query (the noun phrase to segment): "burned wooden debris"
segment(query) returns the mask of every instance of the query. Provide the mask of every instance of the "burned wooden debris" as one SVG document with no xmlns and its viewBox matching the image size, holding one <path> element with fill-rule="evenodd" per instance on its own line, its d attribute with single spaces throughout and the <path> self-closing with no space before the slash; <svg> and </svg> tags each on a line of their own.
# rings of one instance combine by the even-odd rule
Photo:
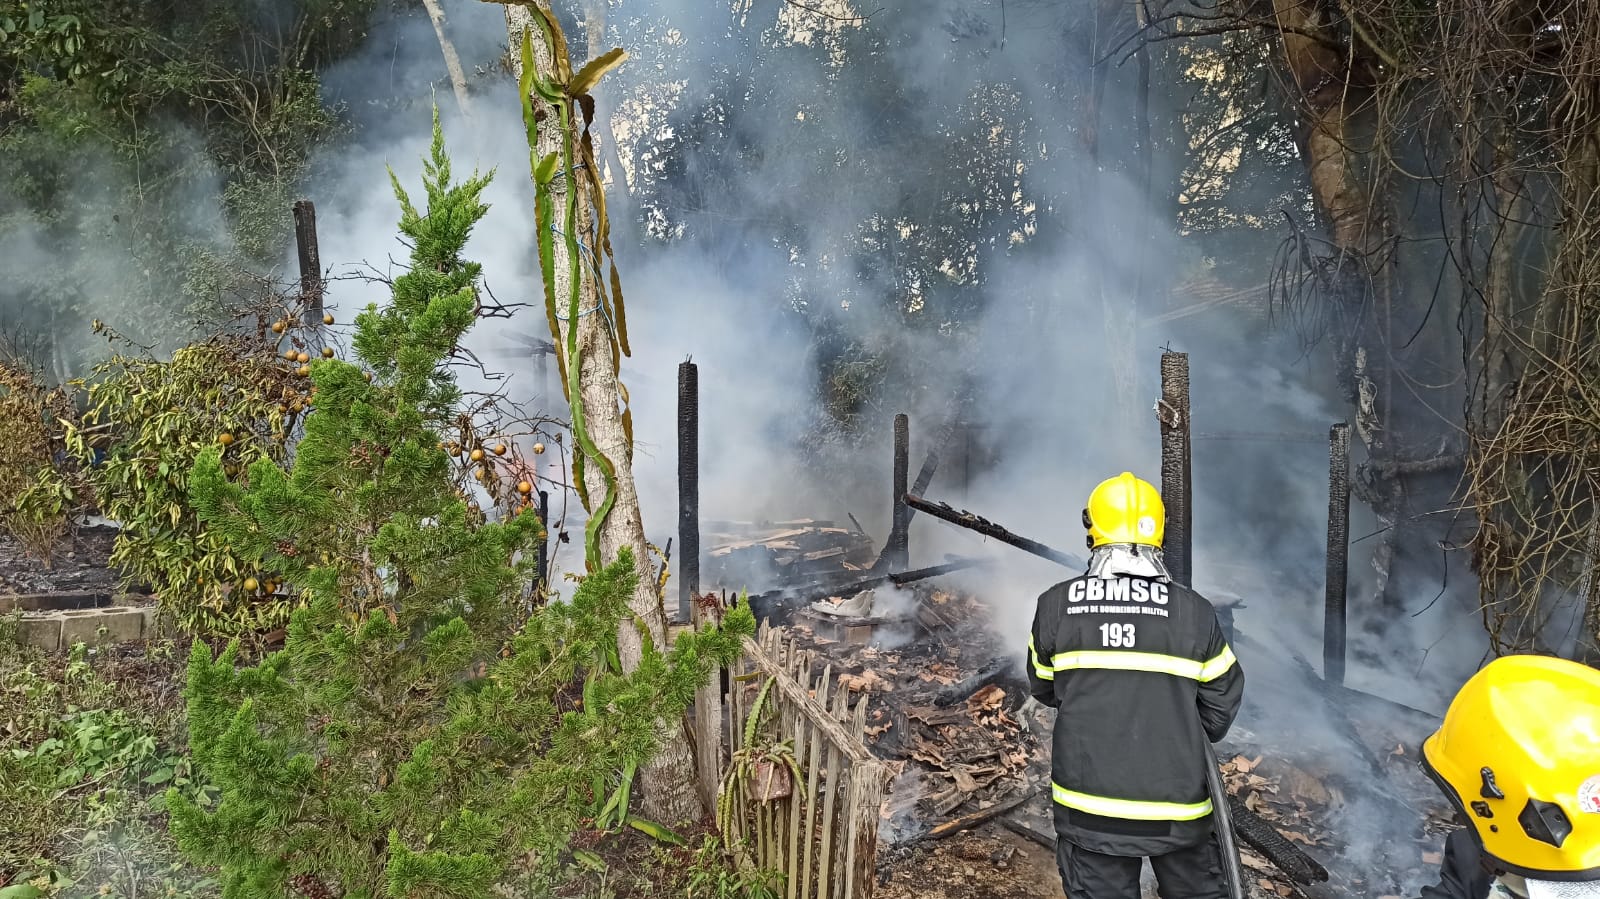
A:
<svg viewBox="0 0 1600 899">
<path fill-rule="evenodd" d="M 918 591 L 918 629 L 914 635 L 881 630 L 880 634 L 901 637 L 901 646 L 881 639 L 876 646 L 830 636 L 798 622 L 792 629 L 798 642 L 831 659 L 842 687 L 869 697 L 866 735 L 875 754 L 894 763 L 900 785 L 893 793 L 890 814 L 896 825 L 887 828 L 886 841 L 904 844 L 951 834 L 998 816 L 1038 791 L 1037 785 L 1029 786 L 1028 773 L 1046 757 L 1047 750 L 1020 721 L 1019 713 L 1028 693 L 1016 667 L 997 660 L 1015 655 L 996 645 L 984 626 L 991 612 L 972 598 L 930 588 Z"/>
<path fill-rule="evenodd" d="M 970 530 L 1070 568 L 1087 569 L 1087 563 L 1075 556 L 1014 533 L 998 524 L 968 511 L 955 509 L 947 504 L 935 503 L 915 494 L 908 494 L 905 498 L 906 504 L 912 509 L 924 512 L 936 518 Z"/>
<path fill-rule="evenodd" d="M 703 523 L 702 541 L 711 547 L 706 553 L 708 565 L 701 575 L 705 582 L 730 586 L 802 582 L 826 575 L 867 570 L 876 557 L 871 537 L 857 529 L 837 527 L 832 521 L 803 519 L 777 522 L 738 522 L 716 521 Z"/>
<path fill-rule="evenodd" d="M 827 577 L 811 583 L 780 588 L 751 596 L 749 602 L 753 612 L 760 620 L 768 620 L 832 598 L 851 599 L 884 585 L 905 586 L 960 570 L 988 565 L 991 560 L 984 559 L 951 557 L 951 562 L 898 573 L 880 572 L 876 574 L 852 571 Z M 869 626 L 886 622 L 870 615 L 838 615 L 857 619 L 850 623 L 854 626 Z M 926 616 L 926 611 L 918 610 L 917 617 Z"/>
</svg>

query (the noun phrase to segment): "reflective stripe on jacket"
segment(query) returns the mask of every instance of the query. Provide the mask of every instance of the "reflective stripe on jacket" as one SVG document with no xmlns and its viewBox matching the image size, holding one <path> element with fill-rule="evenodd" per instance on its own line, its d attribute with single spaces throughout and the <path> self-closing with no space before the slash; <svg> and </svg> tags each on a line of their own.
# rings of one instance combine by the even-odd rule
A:
<svg viewBox="0 0 1600 899">
<path fill-rule="evenodd" d="M 1243 670 L 1224 638 L 1213 607 L 1199 594 L 1175 584 L 1124 576 L 1113 579 L 1079 578 L 1054 586 L 1040 597 L 1029 645 L 1028 673 L 1035 698 L 1058 709 L 1053 739 L 1052 789 L 1058 835 L 1090 850 L 1115 855 L 1158 855 L 1201 842 L 1210 834 L 1212 803 L 1207 793 L 1201 740 L 1221 740 L 1238 712 L 1243 690 Z"/>
</svg>

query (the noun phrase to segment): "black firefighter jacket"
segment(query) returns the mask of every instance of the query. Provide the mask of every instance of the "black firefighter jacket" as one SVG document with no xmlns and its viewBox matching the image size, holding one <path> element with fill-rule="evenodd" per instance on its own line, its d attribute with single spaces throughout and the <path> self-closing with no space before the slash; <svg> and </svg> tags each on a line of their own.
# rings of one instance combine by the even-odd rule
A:
<svg viewBox="0 0 1600 899">
<path fill-rule="evenodd" d="M 1487 899 L 1495 877 L 1485 864 L 1477 843 L 1469 828 L 1463 828 L 1453 832 L 1446 838 L 1439 881 L 1436 885 L 1421 888 L 1421 899 Z"/>
<path fill-rule="evenodd" d="M 1210 835 L 1212 819 L 1202 740 L 1219 741 L 1229 730 L 1240 706 L 1245 678 L 1209 602 L 1188 588 L 1155 580 L 1126 576 L 1108 579 L 1081 577 L 1054 586 L 1040 596 L 1034 621 L 1027 665 L 1034 698 L 1059 710 L 1053 732 L 1052 787 L 1056 831 L 1062 838 L 1091 851 L 1120 856 L 1157 855 L 1198 844 Z"/>
</svg>

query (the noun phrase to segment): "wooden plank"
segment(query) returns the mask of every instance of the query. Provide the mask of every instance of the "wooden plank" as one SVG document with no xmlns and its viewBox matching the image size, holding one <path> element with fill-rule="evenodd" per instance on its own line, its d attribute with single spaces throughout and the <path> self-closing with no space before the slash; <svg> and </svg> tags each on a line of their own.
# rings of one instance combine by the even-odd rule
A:
<svg viewBox="0 0 1600 899">
<path fill-rule="evenodd" d="M 821 846 L 814 829 L 818 826 L 816 803 L 826 741 L 823 737 L 818 719 L 808 717 L 812 730 L 810 759 L 808 764 L 805 859 L 802 869 L 804 877 L 801 894 L 802 899 L 810 899 L 813 880 L 814 862 Z M 824 704 L 828 701 L 827 692 L 831 676 L 831 664 L 827 664 L 815 688 L 817 695 L 816 701 Z"/>
<path fill-rule="evenodd" d="M 859 740 L 852 740 L 837 716 L 821 706 L 802 688 L 787 678 L 779 676 L 775 681 L 775 687 L 794 703 L 818 725 L 832 746 L 840 750 L 844 758 L 853 763 L 871 761 L 872 757 Z M 770 676 L 781 673 L 781 668 L 752 639 L 745 637 L 746 650 L 757 667 Z"/>
<path fill-rule="evenodd" d="M 742 540 L 735 543 L 725 544 L 713 548 L 708 554 L 712 556 L 718 556 L 725 555 L 735 550 L 767 545 L 783 540 L 787 540 L 807 533 L 808 529 L 801 528 L 784 531 L 759 537 Z"/>
<path fill-rule="evenodd" d="M 839 865 L 834 877 L 841 895 L 853 899 L 856 894 L 856 886 L 853 879 L 856 874 L 856 845 L 861 827 L 858 808 L 862 776 L 873 763 L 865 765 L 850 765 L 850 784 L 846 785 L 841 835 L 843 839 L 838 846 Z M 858 740 L 867 733 L 867 696 L 862 696 L 852 714 L 847 700 L 842 708 L 842 719 Z M 872 829 L 877 830 L 877 817 L 873 818 Z"/>
<path fill-rule="evenodd" d="M 709 683 L 697 689 L 695 717 L 697 736 L 696 750 L 702 803 L 706 810 L 714 816 L 723 768 L 723 698 L 720 684 L 723 668 L 714 667 Z M 700 603 L 691 603 L 692 620 L 697 627 L 704 624 L 705 612 Z"/>
<path fill-rule="evenodd" d="M 837 742 L 830 742 L 824 779 L 825 794 L 823 815 L 820 871 L 818 876 L 819 896 L 836 897 L 832 878 L 835 856 L 834 822 L 836 801 L 843 764 L 843 747 L 848 741 L 842 740 Z M 835 709 L 824 723 L 842 731 L 839 710 L 847 700 L 847 691 L 841 688 L 834 691 Z"/>
<path fill-rule="evenodd" d="M 735 681 L 730 683 L 730 703 L 732 728 L 730 735 L 730 759 L 735 758 L 742 743 L 745 719 L 745 706 L 744 702 L 745 682 Z M 732 793 L 727 800 L 733 804 L 734 813 L 730 816 L 733 823 L 734 833 L 724 835 L 727 840 L 743 843 L 745 834 L 744 821 L 743 791 L 738 782 L 734 781 Z M 748 669 L 748 661 L 741 661 L 741 667 Z"/>
<path fill-rule="evenodd" d="M 879 761 L 857 766 L 853 773 L 851 797 L 849 802 L 852 827 L 851 865 L 847 885 L 847 895 L 852 899 L 871 899 L 876 883 L 876 855 L 879 825 L 886 788 L 887 767 Z"/>
<path fill-rule="evenodd" d="M 799 886 L 799 868 L 801 824 L 801 808 L 807 797 L 800 777 L 796 776 L 794 780 L 790 806 L 788 847 L 785 869 L 785 899 L 797 899 Z M 794 742 L 793 750 L 797 765 L 804 771 L 809 727 L 804 715 L 791 703 L 785 702 L 786 707 L 791 710 Z M 804 653 L 793 659 L 792 663 L 795 679 L 802 685 L 808 684 L 811 663 L 809 653 Z"/>
</svg>

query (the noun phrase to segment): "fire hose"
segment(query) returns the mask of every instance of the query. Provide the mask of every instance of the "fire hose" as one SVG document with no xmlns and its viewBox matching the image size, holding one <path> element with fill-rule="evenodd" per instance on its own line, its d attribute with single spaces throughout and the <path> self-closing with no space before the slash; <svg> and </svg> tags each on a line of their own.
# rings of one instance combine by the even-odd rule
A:
<svg viewBox="0 0 1600 899">
<path fill-rule="evenodd" d="M 1231 899 L 1245 899 L 1239 852 L 1235 841 L 1229 797 L 1220 773 L 1220 764 L 1210 740 L 1202 734 L 1207 782 L 1213 805 L 1214 825 L 1222 855 L 1222 861 Z"/>
</svg>

